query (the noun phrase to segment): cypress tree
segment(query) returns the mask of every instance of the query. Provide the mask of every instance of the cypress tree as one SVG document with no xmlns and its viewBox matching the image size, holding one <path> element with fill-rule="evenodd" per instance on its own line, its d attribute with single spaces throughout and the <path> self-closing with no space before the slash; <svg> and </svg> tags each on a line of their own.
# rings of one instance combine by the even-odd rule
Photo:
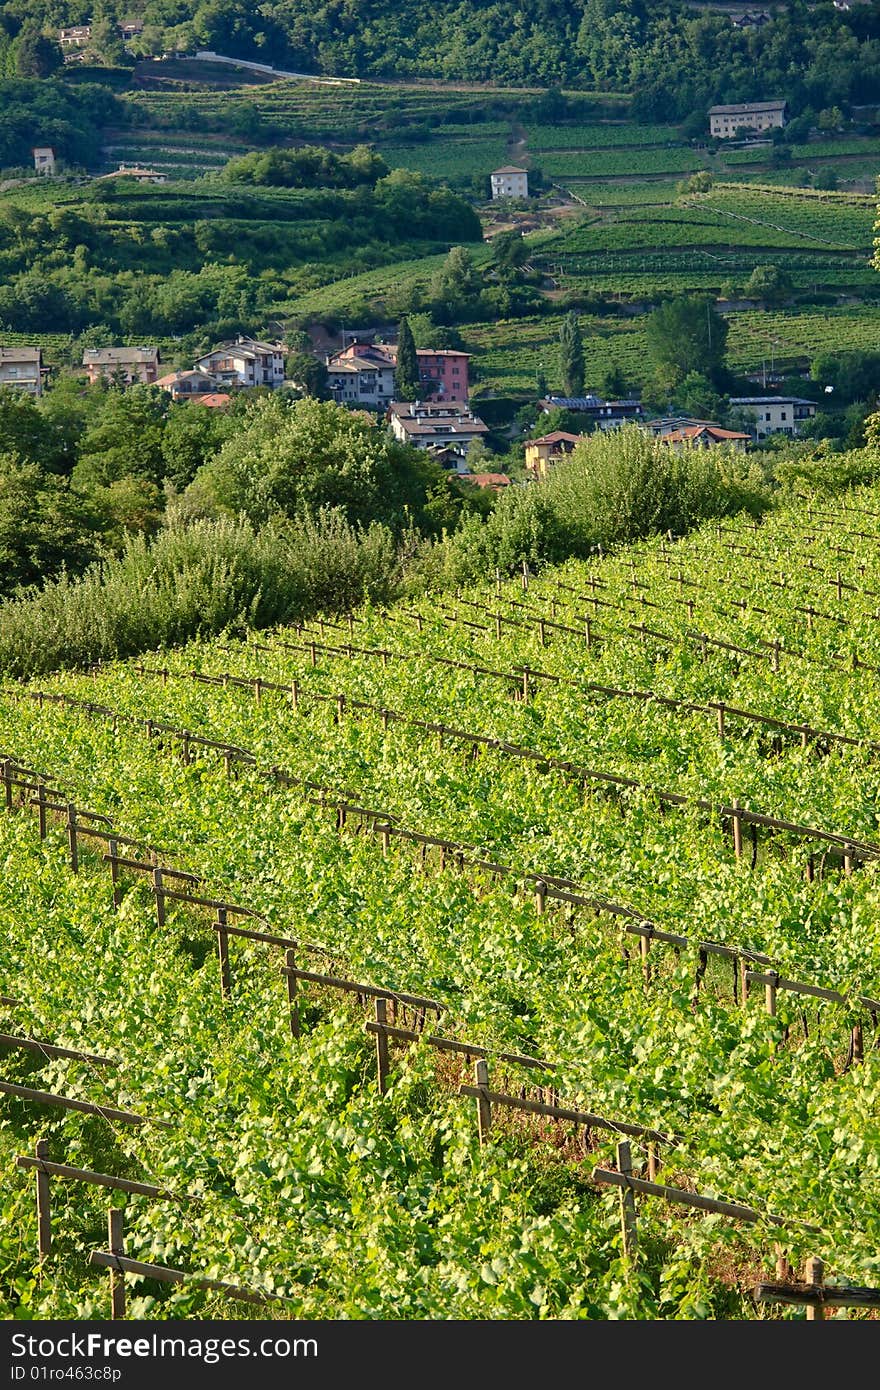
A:
<svg viewBox="0 0 880 1390">
<path fill-rule="evenodd" d="M 395 395 L 399 401 L 411 401 L 417 399 L 420 393 L 420 385 L 418 361 L 414 339 L 406 317 L 403 317 L 399 323 L 396 368 L 395 373 Z"/>
<path fill-rule="evenodd" d="M 583 342 L 577 315 L 570 311 L 564 316 L 559 333 L 561 378 L 566 395 L 574 397 L 579 396 L 583 393 L 585 369 Z"/>
</svg>

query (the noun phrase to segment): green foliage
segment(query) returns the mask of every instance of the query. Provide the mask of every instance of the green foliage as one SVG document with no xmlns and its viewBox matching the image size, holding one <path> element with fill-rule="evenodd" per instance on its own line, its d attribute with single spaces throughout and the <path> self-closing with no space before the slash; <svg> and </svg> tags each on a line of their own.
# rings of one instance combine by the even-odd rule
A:
<svg viewBox="0 0 880 1390">
<path fill-rule="evenodd" d="M 668 301 L 655 309 L 648 319 L 646 334 L 648 350 L 659 380 L 673 388 L 692 372 L 704 373 L 711 381 L 719 382 L 724 370 L 726 343 L 729 330 L 727 320 L 716 313 L 709 298 L 694 296 L 683 296 Z"/>
<path fill-rule="evenodd" d="M 676 410 L 694 418 L 718 422 L 722 419 L 726 408 L 723 397 L 718 393 L 706 375 L 698 371 L 692 371 L 687 374 L 676 388 L 673 399 Z"/>
<path fill-rule="evenodd" d="M 294 149 L 275 148 L 256 152 L 229 160 L 221 173 L 227 182 L 295 188 L 329 187 L 340 188 L 373 187 L 378 179 L 389 174 L 389 166 L 369 146 L 361 145 L 345 155 L 338 155 L 323 147 L 301 146 Z"/>
<path fill-rule="evenodd" d="M 876 727 L 876 681 L 846 659 L 870 646 L 880 568 L 868 547 L 850 556 L 852 516 L 835 508 L 820 536 L 799 502 L 758 526 L 732 520 L 669 543 L 648 542 L 496 590 L 492 570 L 461 596 L 517 621 L 464 627 L 428 593 L 386 613 L 387 588 L 355 611 L 354 650 L 308 652 L 291 631 L 162 650 L 146 663 L 170 668 L 167 686 L 121 663 L 39 684 L 83 703 L 73 708 L 0 695 L 2 745 L 133 838 L 159 846 L 214 893 L 263 913 L 270 930 L 324 946 L 329 969 L 394 990 L 428 993 L 442 1004 L 445 1035 L 487 1046 L 493 1089 L 534 1085 L 535 1076 L 496 1060 L 501 1050 L 548 1058 L 561 1103 L 679 1136 L 664 1165 L 667 1182 L 775 1214 L 786 1224 L 739 1223 L 640 1197 L 638 1267 L 621 1259 L 618 1197 L 585 1181 L 591 1165 L 612 1166 L 618 1134 L 594 1128 L 587 1154 L 565 1130 L 493 1110 L 492 1142 L 480 1148 L 472 1108 L 455 1095 L 460 1075 L 423 1045 L 395 1049 L 388 1088 L 380 1097 L 362 1007 L 300 981 L 301 1036 L 292 1048 L 276 950 L 259 942 L 233 941 L 232 998 L 218 991 L 208 913 L 170 900 L 161 933 L 148 886 L 122 871 L 120 911 L 113 913 L 106 865 L 84 836 L 79 874 L 68 871 L 64 827 L 51 819 L 43 842 L 28 811 L 0 818 L 5 891 L 0 980 L 14 982 L 30 1034 L 120 1058 L 106 1077 L 75 1061 L 7 1058 L 10 1079 L 172 1121 L 120 1134 L 100 1120 L 6 1103 L 0 1157 L 10 1173 L 0 1226 L 0 1299 L 7 1319 L 102 1318 L 107 1290 L 85 1258 L 106 1227 L 107 1193 L 79 1184 L 53 1184 L 53 1276 L 36 1279 L 33 1183 L 13 1161 L 45 1133 L 54 1159 L 158 1183 L 199 1203 L 125 1202 L 130 1255 L 291 1297 L 278 1311 L 304 1319 L 743 1320 L 759 1317 L 750 1290 L 773 1266 L 779 1239 L 796 1268 L 817 1251 L 842 1283 L 877 1281 L 876 1059 L 846 1059 L 855 1009 L 821 1000 L 802 1017 L 799 1000 L 780 988 L 773 1018 L 759 996 L 735 1000 L 729 961 L 699 959 L 700 939 L 770 956 L 783 978 L 878 997 L 878 884 L 869 864 L 805 876 L 809 846 L 761 827 L 756 862 L 734 857 L 728 825 L 701 809 L 657 808 L 661 787 L 728 806 L 735 795 L 748 806 L 863 838 L 877 837 L 877 771 L 867 744 L 828 753 L 780 730 L 748 727 L 731 708 L 870 738 Z M 265 596 L 306 562 L 332 613 L 357 604 L 367 566 L 346 549 L 273 534 L 261 548 L 247 528 L 224 525 L 175 533 L 129 569 L 96 600 L 45 609 L 41 638 L 57 659 L 60 633 L 89 634 L 85 660 L 142 637 L 140 609 L 177 610 L 182 627 L 273 611 Z M 337 829 L 315 803 L 314 782 L 396 815 L 404 828 L 479 845 L 474 857 L 515 868 L 512 880 L 430 858 L 418 873 L 407 844 Z M 520 882 L 551 871 L 693 943 L 674 952 L 657 933 L 646 968 L 625 921 L 550 900 L 540 915 Z M 185 1284 L 165 1293 L 131 1285 L 132 1317 L 208 1319 L 241 1312 Z M 823 576 L 792 558 L 811 545 L 818 562 L 840 540 L 832 565 L 853 588 L 822 600 L 848 618 L 846 626 L 803 621 Z M 215 752 L 145 736 L 146 718 L 252 749 L 229 778 Z M 512 563 L 532 545 L 542 489 L 526 488 L 496 536 Z M 441 747 L 419 727 L 377 715 L 388 708 L 425 722 L 449 721 L 485 738 L 474 758 L 448 734 Z M 778 638 L 784 655 L 770 683 L 768 661 L 694 643 L 694 629 L 749 647 Z M 510 698 L 497 674 L 528 664 L 560 679 L 532 681 L 529 701 Z M 668 641 L 633 633 L 633 568 L 656 625 Z M 584 767 L 639 781 L 646 791 L 590 785 L 585 807 Z M 591 578 L 604 603 L 587 647 L 581 619 Z M 516 744 L 560 757 L 570 772 L 512 756 Z M 848 498 L 859 516 L 880 509 L 877 489 Z M 693 581 L 697 617 L 685 611 L 677 571 Z M 731 544 L 746 606 L 731 608 Z M 542 646 L 533 615 L 557 616 Z M 720 738 L 710 700 L 729 710 Z M 274 766 L 309 785 L 282 785 Z"/>
<path fill-rule="evenodd" d="M 327 365 L 313 354 L 306 351 L 300 351 L 289 354 L 285 363 L 285 378 L 307 395 L 322 399 L 326 392 L 328 372 Z"/>
<path fill-rule="evenodd" d="M 611 433 L 597 432 L 581 442 L 570 457 L 555 467 L 545 487 L 558 516 L 567 520 L 573 553 L 586 554 L 596 543 L 608 547 L 671 529 L 675 533 L 684 533 L 711 517 L 734 514 L 746 509 L 757 515 L 770 504 L 762 479 L 746 456 L 719 449 L 689 449 L 679 453 L 632 426 Z"/>
<path fill-rule="evenodd" d="M 21 29 L 11 48 L 12 59 L 16 76 L 27 79 L 41 79 L 51 77 L 62 64 L 62 55 L 59 45 L 45 36 L 36 23 L 26 23 Z"/>
<path fill-rule="evenodd" d="M 774 265 L 756 266 L 743 287 L 743 296 L 760 300 L 769 305 L 779 304 L 790 298 L 794 289 L 791 277 L 784 269 Z"/>
<path fill-rule="evenodd" d="M 397 354 L 394 378 L 395 398 L 401 401 L 412 401 L 418 398 L 420 393 L 420 381 L 419 366 L 414 337 L 407 318 L 403 317 L 400 321 L 398 328 Z"/>
<path fill-rule="evenodd" d="M 117 100 L 107 88 L 92 84 L 71 87 L 51 80 L 38 80 L 42 73 L 34 77 L 0 80 L 0 107 L 4 115 L 0 127 L 0 168 L 33 167 L 32 146 L 40 144 L 53 145 L 57 157 L 73 164 L 91 163 L 98 158 L 102 126 L 122 117 Z M 38 47 L 29 37 L 25 49 L 34 55 Z"/>
<path fill-rule="evenodd" d="M 608 548 L 667 530 L 684 533 L 711 517 L 735 514 L 745 509 L 757 515 L 770 506 L 770 496 L 760 472 L 746 457 L 722 449 L 675 451 L 632 426 L 611 432 L 596 432 L 584 438 L 569 457 L 555 465 L 545 483 L 507 489 L 483 525 L 474 518 L 466 520 L 454 536 L 421 558 L 415 577 L 424 575 L 429 582 L 447 584 L 475 581 L 498 568 L 512 573 L 524 562 L 536 568 L 569 556 L 587 556 L 598 546 Z M 540 430 L 563 423 L 543 418 Z"/>
<path fill-rule="evenodd" d="M 306 398 L 292 403 L 271 397 L 256 400 L 247 407 L 238 427 L 215 456 L 198 473 L 192 486 L 196 499 L 222 515 L 244 515 L 254 524 L 313 515 L 326 508 L 336 509 L 352 525 L 381 521 L 399 530 L 407 513 L 416 521 L 426 500 L 426 487 L 438 478 L 439 470 L 426 456 L 396 442 L 388 432 L 342 406 Z"/>
<path fill-rule="evenodd" d="M 143 536 L 129 537 L 120 556 L 104 560 L 76 581 L 65 577 L 44 587 L 40 593 L 0 605 L 0 669 L 12 675 L 49 671 L 59 666 L 87 664 L 182 641 L 247 622 L 256 626 L 300 619 L 317 610 L 341 611 L 367 596 L 386 598 L 395 583 L 396 559 L 390 533 L 378 525 L 360 533 L 335 514 L 305 519 L 281 530 L 266 529 L 258 535 L 246 521 L 206 521 L 163 531 L 151 545 Z"/>
<path fill-rule="evenodd" d="M 0 457 L 0 597 L 8 597 L 20 586 L 35 585 L 64 566 L 79 569 L 96 556 L 98 520 L 93 507 L 70 490 L 66 481 L 45 470 L 35 461 L 26 461 L 14 453 L 2 453 Z"/>
<path fill-rule="evenodd" d="M 449 324 L 463 321 L 474 314 L 481 290 L 481 279 L 476 268 L 472 254 L 466 246 L 455 246 L 449 252 L 445 260 L 432 277 L 429 290 L 432 316 L 437 323 Z"/>
<path fill-rule="evenodd" d="M 857 400 L 875 399 L 880 388 L 880 351 L 820 352 L 813 360 L 810 373 L 813 381 L 820 384 L 826 397 L 826 405 L 847 405 Z M 831 392 L 825 393 L 825 388 L 832 387 Z"/>
<path fill-rule="evenodd" d="M 583 343 L 579 321 L 576 313 L 570 312 L 562 320 L 559 331 L 559 369 L 564 394 L 573 397 L 579 396 L 583 393 L 585 365 Z"/>
</svg>

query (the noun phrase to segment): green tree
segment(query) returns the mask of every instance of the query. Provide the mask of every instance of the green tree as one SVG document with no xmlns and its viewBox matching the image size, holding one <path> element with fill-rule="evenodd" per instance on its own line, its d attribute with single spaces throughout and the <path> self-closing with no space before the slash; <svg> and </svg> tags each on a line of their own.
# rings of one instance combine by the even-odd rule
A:
<svg viewBox="0 0 880 1390">
<path fill-rule="evenodd" d="M 624 372 L 619 366 L 613 366 L 604 373 L 600 383 L 600 392 L 606 400 L 613 400 L 626 398 L 629 388 Z"/>
<path fill-rule="evenodd" d="M 679 383 L 674 396 L 674 406 L 681 412 L 694 418 L 718 422 L 725 410 L 725 402 L 715 389 L 711 381 L 702 372 L 692 371 Z"/>
<path fill-rule="evenodd" d="M 515 229 L 498 232 L 493 238 L 491 243 L 493 260 L 498 273 L 504 278 L 513 276 L 528 258 L 528 247 L 521 233 Z"/>
<path fill-rule="evenodd" d="M 303 351 L 289 353 L 285 365 L 285 377 L 306 395 L 321 399 L 325 396 L 328 371 L 326 364 L 309 352 Z"/>
<path fill-rule="evenodd" d="M 481 287 L 480 277 L 474 266 L 471 254 L 464 246 L 454 246 L 432 278 L 429 290 L 433 316 L 437 322 L 454 322 L 464 317 L 471 306 L 477 301 Z"/>
<path fill-rule="evenodd" d="M 15 75 L 24 78 L 48 78 L 60 67 L 63 60 L 59 45 L 42 33 L 37 24 L 29 22 L 24 24 L 12 47 Z"/>
<path fill-rule="evenodd" d="M 74 571 L 82 569 L 96 555 L 97 519 L 89 504 L 71 492 L 66 481 L 44 471 L 39 465 L 10 452 L 0 455 L 0 595 L 8 596 L 19 586 L 36 584 L 51 578 L 64 566 Z"/>
<path fill-rule="evenodd" d="M 161 450 L 164 463 L 164 477 L 178 489 L 187 487 L 201 467 L 215 455 L 225 441 L 235 431 L 234 417 L 227 411 L 205 407 L 197 402 L 179 402 L 169 407 L 161 439 Z"/>
<path fill-rule="evenodd" d="M 819 130 L 825 132 L 837 132 L 843 129 L 845 122 L 843 113 L 838 106 L 834 105 L 819 112 L 817 123 Z"/>
<path fill-rule="evenodd" d="M 165 475 L 165 461 L 162 444 L 167 398 L 160 389 L 143 385 L 136 385 L 124 391 L 112 389 L 108 392 L 101 414 L 88 428 L 82 440 L 79 458 L 73 471 L 73 483 L 78 492 L 97 496 L 101 490 L 128 478 L 142 478 L 159 488 Z"/>
<path fill-rule="evenodd" d="M 219 514 L 244 515 L 256 525 L 270 521 L 313 518 L 332 508 L 352 523 L 363 525 L 383 520 L 400 529 L 408 512 L 417 519 L 427 497 L 427 487 L 443 474 L 436 464 L 417 451 L 394 440 L 389 432 L 342 406 L 305 397 L 291 403 L 272 395 L 251 402 L 234 433 L 198 474 L 192 486 L 194 495 Z"/>
<path fill-rule="evenodd" d="M 723 378 L 728 327 L 728 322 L 714 311 L 711 300 L 706 296 L 686 295 L 671 299 L 661 305 L 647 318 L 646 331 L 649 354 L 659 381 L 665 389 L 673 389 L 691 372 L 700 372 L 717 385 Z"/>
<path fill-rule="evenodd" d="M 574 312 L 570 312 L 563 318 L 559 332 L 559 351 L 560 373 L 565 394 L 574 397 L 582 395 L 584 385 L 585 366 L 583 342 L 578 317 Z"/>
<path fill-rule="evenodd" d="M 743 292 L 746 298 L 756 299 L 766 304 L 778 305 L 788 299 L 794 291 L 793 279 L 786 271 L 775 265 L 755 266 L 745 285 Z"/>
<path fill-rule="evenodd" d="M 411 401 L 418 398 L 421 390 L 418 360 L 415 343 L 407 318 L 400 319 L 398 330 L 397 359 L 395 373 L 395 397 L 401 401 Z"/>
</svg>

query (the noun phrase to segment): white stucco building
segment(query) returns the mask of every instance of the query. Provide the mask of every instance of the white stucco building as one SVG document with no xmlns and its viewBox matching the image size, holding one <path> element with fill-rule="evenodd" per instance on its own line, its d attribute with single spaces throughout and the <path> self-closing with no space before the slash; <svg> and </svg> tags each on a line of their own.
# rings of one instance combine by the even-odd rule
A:
<svg viewBox="0 0 880 1390">
<path fill-rule="evenodd" d="M 491 194 L 493 199 L 510 197 L 515 198 L 525 198 L 529 197 L 528 188 L 528 172 L 515 166 L 505 166 L 492 172 L 490 176 L 491 184 Z"/>
</svg>

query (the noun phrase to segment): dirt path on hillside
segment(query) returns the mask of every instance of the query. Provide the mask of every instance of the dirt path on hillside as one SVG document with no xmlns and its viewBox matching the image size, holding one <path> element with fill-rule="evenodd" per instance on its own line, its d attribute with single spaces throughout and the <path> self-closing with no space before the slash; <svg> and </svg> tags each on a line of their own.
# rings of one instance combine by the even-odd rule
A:
<svg viewBox="0 0 880 1390">
<path fill-rule="evenodd" d="M 516 163 L 521 164 L 529 158 L 527 147 L 527 132 L 522 125 L 514 123 L 511 127 L 511 132 L 508 138 L 506 152 L 508 157 Z"/>
</svg>

